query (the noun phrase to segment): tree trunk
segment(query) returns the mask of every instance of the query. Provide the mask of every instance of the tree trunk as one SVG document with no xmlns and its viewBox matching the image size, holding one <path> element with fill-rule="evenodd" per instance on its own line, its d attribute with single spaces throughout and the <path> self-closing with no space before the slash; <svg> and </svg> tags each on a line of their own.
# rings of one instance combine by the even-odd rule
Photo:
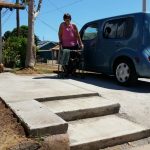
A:
<svg viewBox="0 0 150 150">
<path fill-rule="evenodd" d="M 35 64 L 36 55 L 34 38 L 34 0 L 30 0 L 29 2 L 29 6 L 27 7 L 29 7 L 28 18 L 28 42 L 26 56 L 26 60 L 25 67 L 29 67 L 34 68 Z"/>
</svg>

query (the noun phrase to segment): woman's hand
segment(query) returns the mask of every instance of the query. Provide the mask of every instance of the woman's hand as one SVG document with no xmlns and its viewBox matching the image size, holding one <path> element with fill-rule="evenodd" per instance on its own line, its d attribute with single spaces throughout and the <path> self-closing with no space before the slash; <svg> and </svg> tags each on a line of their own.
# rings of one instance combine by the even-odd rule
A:
<svg viewBox="0 0 150 150">
<path fill-rule="evenodd" d="M 81 45 L 80 43 L 80 49 L 83 50 L 84 48 L 83 42 Z"/>
</svg>

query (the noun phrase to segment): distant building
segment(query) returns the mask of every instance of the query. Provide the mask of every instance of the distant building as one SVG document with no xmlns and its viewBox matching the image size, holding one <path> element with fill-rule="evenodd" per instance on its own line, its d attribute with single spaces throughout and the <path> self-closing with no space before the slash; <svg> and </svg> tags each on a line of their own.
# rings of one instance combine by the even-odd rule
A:
<svg viewBox="0 0 150 150">
<path fill-rule="evenodd" d="M 58 61 L 58 58 L 60 47 L 59 45 L 54 46 L 56 47 L 51 48 L 51 51 L 53 52 L 52 55 L 53 53 L 52 58 L 53 59 L 55 60 L 56 58 Z"/>
<path fill-rule="evenodd" d="M 57 42 L 47 41 L 39 41 L 38 44 L 37 58 L 38 60 L 46 63 L 48 59 L 49 60 L 55 59 L 54 58 L 52 52 L 52 50 L 51 49 L 57 45 L 59 44 Z"/>
</svg>

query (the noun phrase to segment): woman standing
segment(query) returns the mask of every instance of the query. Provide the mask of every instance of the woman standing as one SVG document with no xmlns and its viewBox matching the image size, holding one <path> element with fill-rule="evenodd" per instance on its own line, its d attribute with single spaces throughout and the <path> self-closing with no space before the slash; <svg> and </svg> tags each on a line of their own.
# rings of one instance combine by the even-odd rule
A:
<svg viewBox="0 0 150 150">
<path fill-rule="evenodd" d="M 77 28 L 75 24 L 71 23 L 71 15 L 67 13 L 68 14 L 64 14 L 63 18 L 64 22 L 61 23 L 59 28 L 59 32 L 58 32 L 60 48 L 63 49 L 63 56 L 61 57 L 66 58 L 66 61 L 63 62 L 68 62 L 64 65 L 62 66 L 65 73 L 66 78 L 69 74 L 72 74 L 72 76 L 75 72 L 77 63 L 74 63 L 73 60 L 77 60 L 75 59 L 80 57 L 80 56 L 79 52 L 75 51 L 69 51 L 72 50 L 76 50 L 83 49 L 83 44 L 81 40 L 80 35 Z"/>
</svg>

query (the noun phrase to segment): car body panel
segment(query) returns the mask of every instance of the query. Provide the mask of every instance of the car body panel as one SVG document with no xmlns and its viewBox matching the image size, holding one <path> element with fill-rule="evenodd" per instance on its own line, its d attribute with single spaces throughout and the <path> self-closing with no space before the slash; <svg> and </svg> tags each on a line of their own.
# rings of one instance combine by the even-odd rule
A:
<svg viewBox="0 0 150 150">
<path fill-rule="evenodd" d="M 150 43 L 150 14 L 146 13 L 133 13 L 135 14 L 130 14 L 102 19 L 90 22 L 85 24 L 80 31 L 82 40 L 84 44 L 85 56 L 85 66 L 86 70 L 98 72 L 105 73 L 110 75 L 113 74 L 113 66 L 116 60 L 124 57 L 130 59 L 133 63 L 135 67 L 136 72 L 139 77 L 150 77 Z M 126 36 L 125 38 L 108 38 L 104 36 L 106 29 L 106 27 L 110 25 L 114 27 L 111 32 L 115 32 L 116 37 L 118 37 L 121 35 L 117 34 L 122 30 L 118 30 L 124 25 L 126 28 L 129 27 L 129 29 L 125 29 L 130 31 L 130 36 Z M 91 34 L 93 37 L 92 33 L 92 29 L 94 28 L 93 33 L 95 33 L 98 35 L 94 38 L 84 39 L 83 37 L 87 30 L 87 27 L 91 27 Z M 115 29 L 115 21 L 117 26 L 116 28 L 116 32 Z M 130 28 L 130 24 L 132 25 L 131 30 Z M 124 35 L 128 33 L 123 33 Z M 132 22 L 132 24 L 130 23 L 128 22 Z M 97 34 L 96 32 L 97 29 Z"/>
</svg>

